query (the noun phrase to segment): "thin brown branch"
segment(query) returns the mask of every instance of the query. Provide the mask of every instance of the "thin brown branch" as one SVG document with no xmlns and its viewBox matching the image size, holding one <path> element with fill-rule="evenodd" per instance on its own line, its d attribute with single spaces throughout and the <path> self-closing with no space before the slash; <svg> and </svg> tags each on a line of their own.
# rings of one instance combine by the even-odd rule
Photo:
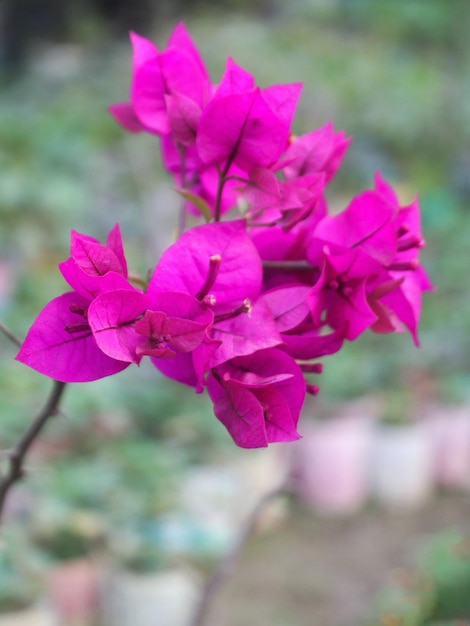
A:
<svg viewBox="0 0 470 626">
<path fill-rule="evenodd" d="M 56 415 L 60 412 L 59 405 L 67 383 L 58 381 L 54 381 L 50 394 L 43 408 L 36 417 L 13 450 L 8 455 L 8 464 L 5 474 L 0 477 L 0 518 L 3 511 L 6 497 L 11 487 L 24 476 L 24 464 L 26 456 L 31 446 L 49 419 L 51 417 Z"/>
<path fill-rule="evenodd" d="M 276 269 L 290 271 L 311 271 L 317 269 L 317 268 L 311 265 L 307 262 L 309 261 L 297 260 L 271 261 L 267 260 L 263 260 L 262 264 L 265 269 Z"/>
<path fill-rule="evenodd" d="M 22 343 L 22 342 L 4 323 L 0 321 L 0 331 L 14 344 L 18 347 L 21 347 Z"/>
<path fill-rule="evenodd" d="M 236 567 L 238 560 L 243 549 L 255 530 L 262 514 L 269 503 L 277 497 L 287 492 L 287 488 L 285 482 L 264 495 L 258 502 L 247 519 L 242 529 L 238 538 L 232 547 L 220 560 L 214 571 L 208 579 L 202 591 L 197 608 L 189 626 L 204 626 L 210 609 L 213 602 L 227 578 L 233 573 Z"/>
</svg>

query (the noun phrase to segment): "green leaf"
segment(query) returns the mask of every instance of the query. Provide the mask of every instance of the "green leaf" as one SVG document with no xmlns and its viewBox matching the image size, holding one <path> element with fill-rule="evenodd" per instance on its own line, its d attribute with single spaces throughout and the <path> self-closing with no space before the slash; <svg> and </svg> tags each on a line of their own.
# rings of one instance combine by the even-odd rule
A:
<svg viewBox="0 0 470 626">
<path fill-rule="evenodd" d="M 182 189 L 178 189 L 177 193 L 181 196 L 187 201 L 194 205 L 201 213 L 207 222 L 210 222 L 212 218 L 212 211 L 210 206 L 199 196 L 187 190 Z"/>
</svg>

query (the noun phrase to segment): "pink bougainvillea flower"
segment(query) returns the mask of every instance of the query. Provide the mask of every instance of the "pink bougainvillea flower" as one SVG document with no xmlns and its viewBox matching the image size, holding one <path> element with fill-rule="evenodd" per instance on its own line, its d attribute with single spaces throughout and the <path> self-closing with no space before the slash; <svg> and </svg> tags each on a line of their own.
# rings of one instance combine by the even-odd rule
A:
<svg viewBox="0 0 470 626">
<path fill-rule="evenodd" d="M 261 261 L 255 247 L 246 232 L 246 225 L 242 219 L 228 222 L 210 223 L 193 228 L 182 235 L 179 240 L 164 252 L 152 276 L 147 292 L 150 297 L 162 292 L 177 291 L 189 294 L 200 300 L 209 295 L 214 313 L 219 314 L 237 308 L 246 300 L 254 301 L 260 292 L 262 276 Z"/>
<path fill-rule="evenodd" d="M 291 441 L 300 438 L 296 427 L 305 396 L 305 384 L 301 370 L 294 360 L 279 350 L 270 349 L 256 352 L 249 356 L 234 359 L 213 370 L 208 380 L 208 391 L 214 403 L 214 413 L 228 430 L 237 445 L 246 448 L 266 447 L 270 442 Z"/>
<path fill-rule="evenodd" d="M 155 357 L 159 357 L 158 350 L 169 350 L 173 353 L 164 355 L 175 357 L 177 352 L 188 353 L 194 350 L 208 339 L 208 332 L 212 325 L 214 317 L 211 310 L 195 298 L 185 293 L 171 292 L 162 292 L 153 295 L 150 301 L 152 311 L 149 311 L 147 317 L 136 323 L 136 331 L 145 338 L 145 343 L 138 348 L 139 353 Z"/>
<path fill-rule="evenodd" d="M 284 171 L 287 181 L 308 174 L 321 173 L 325 176 L 325 185 L 332 179 L 339 168 L 351 141 L 350 137 L 346 138 L 343 131 L 335 132 L 333 123 L 330 122 L 323 127 L 293 139 L 284 157 L 286 164 Z"/>
<path fill-rule="evenodd" d="M 43 374 L 57 380 L 65 382 L 87 382 L 118 373 L 128 366 L 129 362 L 111 358 L 98 347 L 88 323 L 87 312 L 91 300 L 73 292 L 68 292 L 52 300 L 41 312 L 30 329 L 16 358 L 16 359 Z"/>
<path fill-rule="evenodd" d="M 113 289 L 134 289 L 127 279 L 128 273 L 119 223 L 109 232 L 106 245 L 91 237 L 72 231 L 71 236 L 71 258 L 59 264 L 59 268 L 64 278 L 75 291 L 86 297 L 93 297 L 99 293 Z"/>
<path fill-rule="evenodd" d="M 137 291 L 114 290 L 99 295 L 91 304 L 88 311 L 88 320 L 98 346 L 106 355 L 125 361 L 139 363 L 143 355 L 159 358 L 175 357 L 175 351 L 190 352 L 202 343 L 213 320 L 213 314 L 196 299 L 184 293 L 169 292 L 158 294 L 151 300 L 148 295 Z"/>
<path fill-rule="evenodd" d="M 167 48 L 161 52 L 149 41 L 133 33 L 131 37 L 134 52 L 133 73 L 130 103 L 119 103 L 110 107 L 110 112 L 121 125 L 132 132 L 143 130 L 160 135 L 172 133 L 182 145 L 194 144 L 197 122 L 203 107 L 210 97 L 213 89 L 204 63 L 185 26 L 180 23 L 173 32 L 169 40 Z"/>
<path fill-rule="evenodd" d="M 318 358 L 335 352 L 339 350 L 343 342 L 346 330 L 345 326 L 327 335 L 322 335 L 322 325 L 315 324 L 311 318 L 308 298 L 311 288 L 302 284 L 293 284 L 273 289 L 264 293 L 262 298 L 268 305 L 283 343 L 278 347 L 293 357 L 300 360 L 308 360 Z"/>
<path fill-rule="evenodd" d="M 193 348 L 190 355 L 179 354 L 171 361 L 153 360 L 154 365 L 165 375 L 185 384 L 195 387 L 198 392 L 202 391 L 205 381 L 205 375 L 211 369 L 226 361 L 239 356 L 249 355 L 257 351 L 273 347 L 279 345 L 282 340 L 269 309 L 263 301 L 259 300 L 252 305 L 247 300 L 239 307 L 227 313 L 213 315 L 213 324 L 205 326 L 205 333 L 200 335 L 201 342 Z M 160 296 L 164 298 L 166 294 L 162 292 Z M 210 313 L 206 308 L 205 313 Z"/>
<path fill-rule="evenodd" d="M 416 345 L 419 345 L 418 332 L 419 319 L 421 314 L 422 292 L 432 290 L 433 286 L 424 269 L 420 266 L 418 258 L 420 250 L 424 247 L 425 243 L 421 232 L 420 209 L 417 197 L 410 205 L 401 206 L 397 196 L 391 185 L 386 182 L 378 171 L 375 176 L 375 189 L 390 205 L 394 211 L 392 223 L 396 236 L 396 248 L 394 257 L 385 267 L 383 275 L 370 287 L 369 301 L 379 316 L 379 322 L 373 325 L 372 330 L 380 332 L 402 331 L 402 324 L 407 327 Z"/>
<path fill-rule="evenodd" d="M 345 328 L 345 338 L 351 341 L 355 339 L 378 319 L 368 303 L 366 295 L 366 283 L 379 275 L 382 269 L 379 263 L 360 249 L 350 250 L 346 248 L 337 248 L 332 250 L 329 246 L 325 245 L 322 250 L 323 259 L 322 264 L 322 271 L 318 281 L 311 290 L 308 299 L 313 321 L 319 328 L 324 322 L 335 330 Z"/>
<path fill-rule="evenodd" d="M 244 197 L 250 206 L 247 215 L 251 221 L 259 221 L 273 225 L 278 223 L 286 230 L 290 230 L 299 222 L 305 219 L 315 210 L 324 188 L 324 176 L 315 174 L 300 177 L 287 182 L 277 178 L 274 171 L 267 168 L 254 168 L 250 173 L 249 182 L 243 190 Z"/>
<path fill-rule="evenodd" d="M 135 327 L 136 322 L 143 317 L 149 306 L 149 299 L 147 295 L 136 290 L 132 291 L 121 289 L 117 289 L 99 294 L 91 303 L 88 309 L 88 321 L 98 347 L 109 357 L 130 363 L 140 363 L 141 355 L 137 353 L 137 348 L 143 341 L 142 336 L 137 333 Z"/>
<path fill-rule="evenodd" d="M 301 84 L 280 85 L 265 89 L 255 88 L 253 77 L 229 59 L 225 73 L 219 86 L 211 100 L 204 109 L 199 122 L 197 137 L 197 146 L 202 161 L 208 165 L 217 164 L 225 174 L 230 166 L 234 162 L 246 172 L 255 167 L 267 167 L 277 161 L 287 145 L 291 124 L 301 89 Z"/>
<path fill-rule="evenodd" d="M 262 298 L 269 308 L 275 322 L 277 330 L 281 333 L 291 330 L 306 321 L 310 314 L 310 309 L 307 301 L 307 297 L 310 291 L 309 286 L 302 284 L 292 284 L 285 286 L 273 289 L 264 293 Z"/>
<path fill-rule="evenodd" d="M 391 263 L 395 256 L 397 248 L 396 230 L 392 221 L 395 215 L 395 211 L 392 205 L 379 193 L 372 191 L 366 191 L 354 198 L 347 208 L 336 215 L 325 217 L 318 225 L 314 233 L 315 239 L 321 240 L 326 243 L 331 243 L 352 249 L 360 249 L 379 261 L 384 265 Z"/>
<path fill-rule="evenodd" d="M 213 328 L 210 334 L 211 338 L 219 341 L 220 345 L 213 352 L 206 367 L 211 368 L 235 357 L 249 355 L 257 351 L 277 346 L 282 341 L 269 307 L 263 300 L 257 300 L 252 304 L 248 302 L 245 311 L 230 313 L 226 315 L 215 315 Z"/>
<path fill-rule="evenodd" d="M 74 291 L 55 298 L 41 312 L 31 328 L 17 357 L 22 362 L 42 373 L 58 380 L 66 382 L 85 382 L 113 374 L 125 368 L 129 363 L 128 359 L 123 359 L 121 353 L 107 354 L 101 350 L 93 336 L 88 317 L 89 307 L 96 295 L 114 290 L 124 290 L 127 298 L 134 298 L 140 293 L 127 281 L 127 265 L 124 253 L 120 228 L 117 224 L 109 234 L 105 245 L 91 237 L 72 231 L 71 238 L 71 257 L 59 265 L 62 274 Z"/>
</svg>

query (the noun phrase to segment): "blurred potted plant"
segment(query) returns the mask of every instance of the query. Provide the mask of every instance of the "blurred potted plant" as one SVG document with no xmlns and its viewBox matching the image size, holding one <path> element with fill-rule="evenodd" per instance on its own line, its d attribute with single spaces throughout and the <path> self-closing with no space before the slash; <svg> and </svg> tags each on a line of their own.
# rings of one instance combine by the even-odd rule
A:
<svg viewBox="0 0 470 626">
<path fill-rule="evenodd" d="M 48 565 L 47 590 L 50 602 L 60 623 L 72 626 L 89 623 L 95 618 L 98 610 L 99 586 L 102 570 L 100 555 L 107 535 L 107 522 L 101 507 L 104 503 L 100 500 L 113 483 L 114 476 L 99 459 L 93 460 L 78 457 L 64 459 L 42 473 L 40 485 L 43 505 L 35 514 L 32 521 L 32 533 L 35 544 L 42 552 L 45 561 Z"/>
<path fill-rule="evenodd" d="M 8 536 L 8 549 L 3 549 L 0 553 L 0 626 L 53 626 L 52 616 L 40 602 L 42 591 L 39 573 L 34 563 L 34 552 L 29 544 L 26 550 L 23 540 L 21 549 L 19 542 Z"/>
<path fill-rule="evenodd" d="M 161 540 L 157 521 L 148 520 L 133 527 L 129 526 L 116 533 L 110 546 L 110 551 L 113 561 L 113 567 L 109 570 L 102 587 L 102 618 L 105 626 L 113 626 L 118 623 L 123 626 L 187 626 L 199 596 L 199 587 L 197 578 L 189 567 L 181 564 L 180 560 L 171 557 Z"/>
<path fill-rule="evenodd" d="M 422 561 L 422 569 L 428 572 L 434 581 L 435 589 L 435 601 L 432 616 L 432 621 L 445 620 L 455 620 L 463 624 L 467 623 L 470 619 L 470 538 L 454 531 L 447 531 L 440 534 L 430 543 L 425 552 Z"/>
<path fill-rule="evenodd" d="M 433 485 L 432 474 L 432 454 L 430 442 L 422 423 L 416 419 L 417 406 L 410 391 L 403 389 L 390 391 L 383 396 L 381 408 L 374 432 L 371 460 L 371 483 L 373 495 L 379 503 L 391 509 L 414 507 L 419 506 L 428 499 L 432 492 Z"/>
<path fill-rule="evenodd" d="M 118 623 L 122 626 L 186 625 L 198 594 L 198 588 L 194 577 L 187 567 L 181 567 L 181 559 L 175 560 L 170 553 L 171 546 L 162 533 L 161 518 L 174 510 L 179 498 L 180 476 L 180 462 L 168 445 L 158 445 L 146 439 L 140 439 L 136 437 L 114 442 L 103 450 L 101 457 L 114 467 L 118 479 L 106 495 L 105 500 L 111 528 L 107 547 L 109 562 L 101 589 L 101 603 L 104 624 L 110 626 Z"/>
<path fill-rule="evenodd" d="M 391 580 L 379 594 L 377 601 L 377 607 L 374 611 L 375 617 L 365 623 L 369 626 L 420 626 L 424 626 L 432 614 L 435 601 L 435 588 L 431 577 L 418 568 L 394 570 L 391 575 Z"/>
<path fill-rule="evenodd" d="M 379 594 L 375 616 L 366 624 L 373 626 L 380 624 L 394 626 L 467 626 L 470 621 L 470 537 L 448 530 L 432 538 L 421 552 L 417 565 L 412 568 L 398 570 L 393 573 L 392 581 Z"/>
</svg>

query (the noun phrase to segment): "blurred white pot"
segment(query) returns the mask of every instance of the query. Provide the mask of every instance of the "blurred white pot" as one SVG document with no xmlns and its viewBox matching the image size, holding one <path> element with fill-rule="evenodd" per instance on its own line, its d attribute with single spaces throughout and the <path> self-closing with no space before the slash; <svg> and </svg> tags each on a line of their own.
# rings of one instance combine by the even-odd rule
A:
<svg viewBox="0 0 470 626">
<path fill-rule="evenodd" d="M 426 429 L 419 423 L 401 425 L 393 425 L 377 424 L 374 434 L 371 462 L 371 479 L 373 494 L 377 501 L 390 509 L 412 508 L 420 506 L 428 499 L 432 492 L 433 483 L 432 462 L 432 450 L 429 438 L 426 433 Z"/>
<path fill-rule="evenodd" d="M 103 625 L 108 626 L 187 626 L 190 617 L 194 612 L 199 596 L 199 585 L 195 575 L 185 570 L 176 569 L 149 574 L 139 574 L 123 571 L 111 571 L 104 581 L 102 592 L 102 599 Z"/>
</svg>

